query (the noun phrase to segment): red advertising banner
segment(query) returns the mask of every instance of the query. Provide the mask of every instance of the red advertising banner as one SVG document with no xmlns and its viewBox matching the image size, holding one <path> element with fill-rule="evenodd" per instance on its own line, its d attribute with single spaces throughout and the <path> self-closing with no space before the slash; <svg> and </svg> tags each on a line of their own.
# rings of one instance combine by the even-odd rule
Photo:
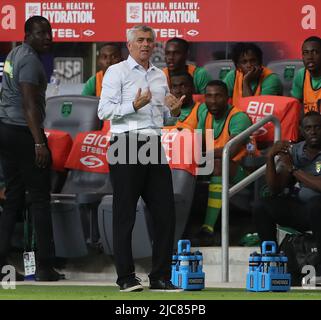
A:
<svg viewBox="0 0 321 320">
<path fill-rule="evenodd" d="M 286 140 L 297 141 L 299 137 L 299 122 L 301 106 L 298 100 L 292 97 L 272 96 L 260 96 L 241 98 L 240 101 L 240 109 L 248 114 L 252 121 L 254 123 L 258 122 L 267 116 L 272 115 L 276 117 L 280 121 L 281 127 L 281 140 Z M 254 133 L 257 142 L 274 142 L 274 126 L 272 123 L 268 123 Z"/>
<path fill-rule="evenodd" d="M 317 18 L 321 15 L 321 0 L 281 0 L 277 1 L 255 0 L 226 0 L 216 1 L 212 0 L 182 1 L 177 2 L 172 0 L 156 1 L 95 0 L 89 1 L 72 1 L 68 0 L 52 1 L 17 0 L 1 0 L 0 9 L 0 41 L 23 41 L 23 22 L 32 15 L 42 15 L 48 18 L 53 26 L 54 41 L 71 41 L 84 42 L 107 41 L 126 41 L 126 29 L 138 24 L 146 24 L 152 26 L 156 31 L 158 41 L 163 41 L 173 37 L 183 37 L 189 41 L 279 41 L 288 43 L 295 46 L 308 36 L 321 34 L 321 28 Z"/>
<path fill-rule="evenodd" d="M 52 169 L 58 171 L 64 171 L 65 167 L 64 167 L 69 154 L 72 147 L 72 139 L 69 133 L 63 131 L 51 129 L 45 129 L 45 133 L 47 137 L 48 141 L 48 145 L 51 152 L 52 158 Z"/>
<path fill-rule="evenodd" d="M 90 132 L 82 132 L 77 135 L 75 139 L 67 160 L 65 164 L 65 168 L 98 173 L 109 173 L 108 159 L 106 158 L 111 132 L 95 131 Z M 184 131 L 162 129 L 162 143 L 168 163 L 172 169 L 179 169 L 187 171 L 196 176 L 197 164 L 200 158 L 202 135 L 194 135 L 194 133 L 189 130 L 182 130 Z"/>
<path fill-rule="evenodd" d="M 167 129 L 165 126 L 162 130 L 161 140 L 166 156 L 167 160 L 171 169 L 179 169 L 187 171 L 193 175 L 197 175 L 197 165 L 199 161 L 201 150 L 202 135 L 187 129 L 181 131 L 176 129 Z"/>
<path fill-rule="evenodd" d="M 90 132 L 82 132 L 77 135 L 74 141 L 73 146 L 71 150 L 68 158 L 65 165 L 66 168 L 71 169 L 79 170 L 88 172 L 103 173 L 109 173 L 109 166 L 107 162 L 106 155 L 109 144 L 110 137 L 110 133 L 106 134 L 106 132 L 100 131 L 92 131 Z"/>
</svg>

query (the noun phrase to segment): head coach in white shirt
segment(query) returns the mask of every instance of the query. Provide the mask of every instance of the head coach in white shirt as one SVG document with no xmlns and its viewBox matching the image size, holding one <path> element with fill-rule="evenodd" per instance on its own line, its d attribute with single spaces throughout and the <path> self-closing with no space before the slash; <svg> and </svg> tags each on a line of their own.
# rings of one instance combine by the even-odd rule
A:
<svg viewBox="0 0 321 320">
<path fill-rule="evenodd" d="M 179 115 L 184 96 L 179 100 L 170 94 L 165 74 L 151 63 L 150 59 L 155 45 L 155 33 L 153 29 L 147 26 L 135 26 L 127 32 L 128 59 L 112 66 L 108 69 L 104 77 L 98 111 L 99 118 L 104 120 L 111 119 L 111 127 L 112 137 L 108 155 L 110 166 L 110 173 L 113 186 L 113 237 L 114 255 L 117 274 L 117 283 L 120 287 L 120 291 L 140 291 L 144 289 L 136 276 L 131 247 L 132 231 L 135 222 L 137 201 L 141 195 L 147 206 L 152 216 L 153 244 L 152 269 L 149 275 L 150 283 L 150 290 L 165 291 L 179 291 L 170 281 L 171 271 L 171 261 L 175 224 L 175 212 L 171 172 L 168 164 L 160 159 L 162 153 L 162 160 L 166 159 L 160 141 L 160 129 L 164 124 L 166 118 Z M 151 159 L 156 155 L 156 162 L 150 162 L 142 161 L 139 150 L 147 150 L 150 146 Z M 127 151 L 125 159 L 119 160 L 123 151 Z M 116 143 L 122 150 L 112 154 L 115 150 Z"/>
</svg>

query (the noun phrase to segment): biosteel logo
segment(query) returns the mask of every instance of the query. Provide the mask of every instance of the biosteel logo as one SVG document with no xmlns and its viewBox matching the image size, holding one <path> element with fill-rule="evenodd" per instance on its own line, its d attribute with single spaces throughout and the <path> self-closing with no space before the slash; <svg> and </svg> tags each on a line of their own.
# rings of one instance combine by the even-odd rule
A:
<svg viewBox="0 0 321 320">
<path fill-rule="evenodd" d="M 252 120 L 253 124 L 258 122 L 267 116 L 272 115 L 273 115 L 275 107 L 274 103 L 267 103 L 255 101 L 250 101 L 247 108 L 246 112 Z M 268 130 L 264 127 L 262 127 L 255 131 L 254 135 L 258 136 L 262 136 L 266 134 L 267 134 Z"/>
<path fill-rule="evenodd" d="M 89 133 L 84 139 L 81 147 L 81 151 L 98 155 L 105 155 L 107 150 L 107 146 L 109 141 L 109 136 L 100 134 L 93 133 Z"/>
<path fill-rule="evenodd" d="M 100 167 L 104 165 L 103 161 L 96 157 L 91 155 L 89 155 L 80 159 L 80 161 L 81 163 L 89 168 L 96 168 Z"/>
<path fill-rule="evenodd" d="M 267 103 L 255 101 L 250 101 L 247 108 L 246 112 L 251 118 L 253 122 L 254 123 L 255 123 L 261 120 L 265 117 L 271 115 L 273 115 L 275 106 L 274 103 Z"/>
</svg>

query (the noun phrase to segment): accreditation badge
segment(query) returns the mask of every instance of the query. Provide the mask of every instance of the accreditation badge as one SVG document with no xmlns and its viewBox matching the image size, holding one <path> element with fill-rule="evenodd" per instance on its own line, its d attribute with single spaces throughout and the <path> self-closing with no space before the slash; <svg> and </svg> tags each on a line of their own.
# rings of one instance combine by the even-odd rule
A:
<svg viewBox="0 0 321 320">
<path fill-rule="evenodd" d="M 33 280 L 35 275 L 36 267 L 35 255 L 34 251 L 29 251 L 31 252 L 24 252 L 23 255 L 24 264 L 25 278 L 27 280 Z"/>
<path fill-rule="evenodd" d="M 317 173 L 320 173 L 321 171 L 321 161 L 317 161 L 316 163 L 315 161 L 315 168 Z"/>
</svg>

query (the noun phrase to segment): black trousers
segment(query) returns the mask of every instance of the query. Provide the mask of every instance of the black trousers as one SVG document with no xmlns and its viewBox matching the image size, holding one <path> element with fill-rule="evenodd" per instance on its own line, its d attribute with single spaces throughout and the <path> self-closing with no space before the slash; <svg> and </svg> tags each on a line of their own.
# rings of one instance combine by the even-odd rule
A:
<svg viewBox="0 0 321 320">
<path fill-rule="evenodd" d="M 276 241 L 276 225 L 293 228 L 301 232 L 311 230 L 316 240 L 317 244 L 318 252 L 321 252 L 321 196 L 317 196 L 312 198 L 306 203 L 301 202 L 298 198 L 287 196 L 289 197 L 276 197 L 262 201 L 261 205 L 254 210 L 254 221 L 259 237 L 261 241 Z"/>
<path fill-rule="evenodd" d="M 129 164 L 129 144 L 132 143 L 131 154 L 137 153 L 140 148 L 148 147 L 148 144 L 152 141 L 137 141 L 137 134 L 126 134 L 120 145 L 122 150 L 126 150 L 126 163 L 117 163 L 110 166 L 110 174 L 114 192 L 113 195 L 113 235 L 114 257 L 117 274 L 118 276 L 117 283 L 122 284 L 135 276 L 135 269 L 132 254 L 132 247 L 131 243 L 132 235 L 132 231 L 135 223 L 137 202 L 140 196 L 143 198 L 151 214 L 153 235 L 152 254 L 152 269 L 149 275 L 150 280 L 162 279 L 166 280 L 170 279 L 171 273 L 171 263 L 173 244 L 175 225 L 175 212 L 171 172 L 168 164 L 143 164 L 138 160 L 138 164 Z M 153 140 L 156 143 L 158 152 L 164 152 L 161 146 L 160 139 L 158 136 L 157 141 Z M 111 140 L 111 146 L 118 141 L 119 136 Z M 110 153 L 111 147 L 107 156 L 110 157 Z"/>
<path fill-rule="evenodd" d="M 0 122 L 0 152 L 6 187 L 6 198 L 0 220 L 0 259 L 3 260 L 8 256 L 10 249 L 10 243 L 16 221 L 25 206 L 25 202 L 26 190 L 28 195 L 29 208 L 34 224 L 37 248 L 37 261 L 47 261 L 54 256 L 54 247 L 51 216 L 50 211 L 50 164 L 45 168 L 40 168 L 35 165 L 35 143 L 31 133 L 28 127 L 24 127 L 4 124 Z"/>
</svg>

